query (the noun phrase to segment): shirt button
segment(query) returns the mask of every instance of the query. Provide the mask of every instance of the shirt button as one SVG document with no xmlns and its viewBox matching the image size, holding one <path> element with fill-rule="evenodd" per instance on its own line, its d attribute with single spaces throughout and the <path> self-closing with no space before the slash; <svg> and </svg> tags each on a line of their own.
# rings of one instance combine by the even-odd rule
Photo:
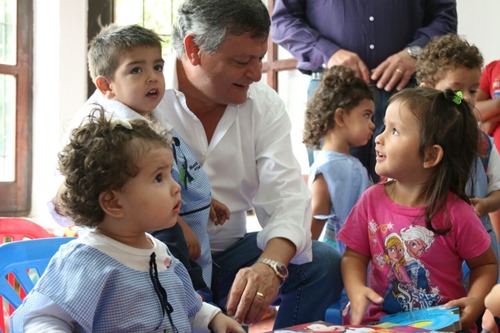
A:
<svg viewBox="0 0 500 333">
<path fill-rule="evenodd" d="M 375 47 L 373 44 L 370 44 L 369 47 L 372 51 Z"/>
<path fill-rule="evenodd" d="M 370 16 L 369 19 L 369 21 L 374 21 L 374 17 L 372 16 Z"/>
</svg>

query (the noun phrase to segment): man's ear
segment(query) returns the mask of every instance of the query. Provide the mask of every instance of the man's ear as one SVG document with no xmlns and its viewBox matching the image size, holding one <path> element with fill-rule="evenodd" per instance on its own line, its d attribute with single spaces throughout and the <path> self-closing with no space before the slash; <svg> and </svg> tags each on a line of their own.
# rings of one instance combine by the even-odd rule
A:
<svg viewBox="0 0 500 333">
<path fill-rule="evenodd" d="M 345 110 L 342 108 L 337 108 L 334 112 L 334 119 L 336 126 L 340 126 L 340 127 L 344 126 L 344 122 Z"/>
<path fill-rule="evenodd" d="M 423 165 L 424 169 L 429 169 L 438 165 L 441 161 L 444 155 L 444 151 L 440 145 L 434 145 L 428 148 L 427 147 L 424 158 L 424 163 Z"/>
<path fill-rule="evenodd" d="M 188 58 L 191 63 L 191 64 L 195 66 L 200 64 L 200 50 L 194 39 L 196 37 L 192 34 L 188 34 L 184 39 L 184 46 L 187 58 Z"/>
<path fill-rule="evenodd" d="M 124 214 L 122 207 L 120 203 L 118 193 L 115 191 L 110 190 L 100 193 L 99 198 L 99 203 L 104 212 L 108 215 L 115 218 L 123 218 Z"/>
<path fill-rule="evenodd" d="M 96 78 L 95 83 L 96 86 L 98 90 L 102 93 L 105 98 L 110 99 L 114 99 L 115 95 L 112 90 L 110 81 L 105 77 L 101 75 Z"/>
</svg>

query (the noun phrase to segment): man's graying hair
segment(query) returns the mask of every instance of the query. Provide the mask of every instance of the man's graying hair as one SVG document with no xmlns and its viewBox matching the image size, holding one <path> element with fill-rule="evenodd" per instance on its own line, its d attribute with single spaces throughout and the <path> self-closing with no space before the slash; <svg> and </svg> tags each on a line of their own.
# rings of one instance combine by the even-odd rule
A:
<svg viewBox="0 0 500 333">
<path fill-rule="evenodd" d="M 93 38 L 89 44 L 89 50 L 87 55 L 90 75 L 94 83 L 97 76 L 101 75 L 112 80 L 120 60 L 121 56 L 138 47 L 146 47 L 159 48 L 161 53 L 162 44 L 161 46 L 162 38 L 153 31 L 138 25 L 132 25 L 120 26 L 115 24 L 111 24 L 102 28 L 100 32 Z"/>
<path fill-rule="evenodd" d="M 177 15 L 177 19 L 173 29 L 173 33 L 172 42 L 178 58 L 181 58 L 185 53 L 183 41 L 186 36 L 190 34 L 195 35 L 194 41 L 202 51 L 210 53 L 216 52 L 224 40 L 227 35 L 234 35 L 238 36 L 248 33 L 254 38 L 267 37 L 270 29 L 270 18 L 268 10 L 261 0 L 186 0 L 179 7 Z"/>
</svg>

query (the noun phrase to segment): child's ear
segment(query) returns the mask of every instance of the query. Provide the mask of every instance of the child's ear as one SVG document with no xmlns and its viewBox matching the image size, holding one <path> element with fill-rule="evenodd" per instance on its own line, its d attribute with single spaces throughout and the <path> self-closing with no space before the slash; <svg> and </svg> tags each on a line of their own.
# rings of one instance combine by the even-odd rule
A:
<svg viewBox="0 0 500 333">
<path fill-rule="evenodd" d="M 187 58 L 188 58 L 192 65 L 196 65 L 195 66 L 200 64 L 200 50 L 194 39 L 196 37 L 192 34 L 188 34 L 184 39 L 184 45 Z"/>
<path fill-rule="evenodd" d="M 105 214 L 115 218 L 122 218 L 124 215 L 124 213 L 118 197 L 117 192 L 111 190 L 100 193 L 99 198 L 99 203 Z"/>
<path fill-rule="evenodd" d="M 343 119 L 345 114 L 345 110 L 342 108 L 337 108 L 334 113 L 334 120 L 336 125 L 339 126 L 343 126 L 344 124 L 344 119 Z"/>
<path fill-rule="evenodd" d="M 422 82 L 418 85 L 421 87 L 428 87 L 433 88 L 433 86 L 426 82 Z"/>
<path fill-rule="evenodd" d="M 424 158 L 424 163 L 423 165 L 424 169 L 429 169 L 438 165 L 441 161 L 443 157 L 444 153 L 442 147 L 439 145 L 434 145 L 428 148 L 427 147 Z"/>
<path fill-rule="evenodd" d="M 111 84 L 109 80 L 105 77 L 100 75 L 96 78 L 95 83 L 96 86 L 98 90 L 102 93 L 105 98 L 110 99 L 114 99 L 115 96 L 111 88 Z"/>
</svg>

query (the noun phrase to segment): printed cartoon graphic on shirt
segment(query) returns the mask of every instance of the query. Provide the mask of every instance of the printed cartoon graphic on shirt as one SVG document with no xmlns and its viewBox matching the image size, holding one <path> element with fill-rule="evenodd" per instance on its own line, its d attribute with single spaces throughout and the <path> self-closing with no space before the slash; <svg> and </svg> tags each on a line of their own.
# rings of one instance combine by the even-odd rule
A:
<svg viewBox="0 0 500 333">
<path fill-rule="evenodd" d="M 371 238 L 373 242 L 377 242 L 377 239 L 384 239 L 383 252 L 378 254 L 375 261 L 381 270 L 388 270 L 387 277 L 388 283 L 384 297 L 383 310 L 388 313 L 392 313 L 433 306 L 439 303 L 441 299 L 439 292 L 439 288 L 433 286 L 429 272 L 419 258 L 430 249 L 434 240 L 434 233 L 423 226 L 413 225 L 407 228 L 402 228 L 399 233 L 393 231 L 394 225 L 390 223 L 381 226 L 372 220 L 370 227 Z M 382 237 L 376 237 L 377 232 Z"/>
</svg>

